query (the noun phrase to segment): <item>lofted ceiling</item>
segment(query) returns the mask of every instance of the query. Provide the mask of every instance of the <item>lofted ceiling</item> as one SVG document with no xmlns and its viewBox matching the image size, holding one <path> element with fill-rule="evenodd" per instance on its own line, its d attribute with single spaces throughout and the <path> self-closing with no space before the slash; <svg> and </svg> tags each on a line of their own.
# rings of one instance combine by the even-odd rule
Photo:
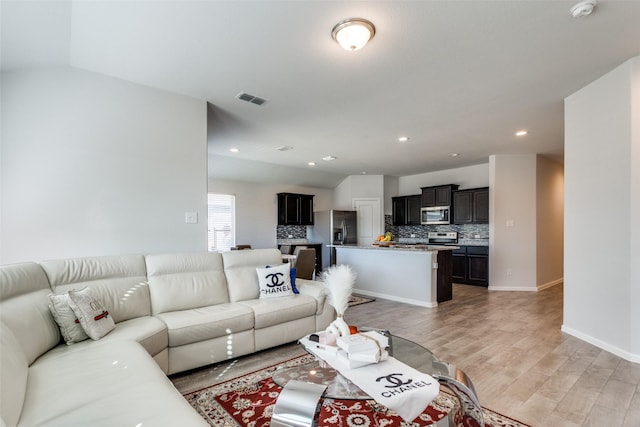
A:
<svg viewBox="0 0 640 427">
<path fill-rule="evenodd" d="M 116 1 L 2 1 L 2 70 L 37 67 L 72 66 L 204 100 L 208 103 L 209 176 L 216 178 L 267 182 L 272 181 L 331 188 L 345 176 L 364 173 L 403 176 L 488 162 L 489 155 L 536 153 L 563 160 L 563 99 L 632 57 L 640 55 L 640 0 L 600 1 L 592 15 L 577 20 L 568 13 L 575 1 L 554 0 L 470 1 L 388 1 L 308 0 L 286 1 Z M 353 53 L 343 50 L 330 38 L 333 25 L 348 17 L 363 17 L 375 23 L 376 35 L 366 47 Z M 269 100 L 262 107 L 235 98 L 241 91 Z M 523 128 L 530 132 L 523 138 L 513 134 Z M 408 142 L 398 142 L 399 136 L 410 136 Z M 322 161 L 328 154 L 337 158 L 332 161 Z M 276 150 L 284 145 L 292 148 L 285 151 Z"/>
</svg>

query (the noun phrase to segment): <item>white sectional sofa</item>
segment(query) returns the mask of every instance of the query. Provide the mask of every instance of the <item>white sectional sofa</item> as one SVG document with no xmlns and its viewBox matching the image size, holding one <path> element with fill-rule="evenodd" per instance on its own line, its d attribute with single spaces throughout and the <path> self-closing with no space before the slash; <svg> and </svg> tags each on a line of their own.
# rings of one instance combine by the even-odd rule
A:
<svg viewBox="0 0 640 427">
<path fill-rule="evenodd" d="M 222 253 L 195 253 L 79 258 L 0 266 L 0 426 L 205 426 L 205 422 L 187 403 L 165 375 L 203 366 L 293 341 L 309 333 L 324 329 L 335 318 L 335 310 L 327 303 L 322 283 L 297 279 L 298 295 L 260 299 L 256 267 L 281 264 L 281 253 L 275 248 Z M 90 339 L 68 345 L 61 340 L 60 330 L 49 310 L 49 294 L 59 294 L 89 286 L 100 298 L 117 326 L 97 342 Z"/>
</svg>

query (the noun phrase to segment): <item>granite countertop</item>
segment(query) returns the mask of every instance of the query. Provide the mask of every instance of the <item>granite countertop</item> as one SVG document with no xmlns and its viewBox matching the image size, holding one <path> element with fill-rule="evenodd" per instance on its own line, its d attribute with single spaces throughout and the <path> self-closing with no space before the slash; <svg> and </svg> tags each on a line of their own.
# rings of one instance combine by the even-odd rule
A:
<svg viewBox="0 0 640 427">
<path fill-rule="evenodd" d="M 456 245 L 461 246 L 489 246 L 489 238 L 478 238 L 476 239 L 458 239 Z M 398 241 L 399 244 L 409 244 L 428 245 L 422 239 L 418 238 L 400 238 Z"/>
<path fill-rule="evenodd" d="M 337 245 L 326 245 L 332 247 L 350 249 L 363 249 L 372 250 L 395 251 L 429 252 L 458 249 L 458 246 L 430 245 L 404 244 L 399 243 L 391 243 L 387 245 Z"/>
<path fill-rule="evenodd" d="M 319 245 L 324 244 L 321 242 L 316 242 L 310 241 L 306 239 L 277 239 L 277 244 L 280 245 Z"/>
</svg>

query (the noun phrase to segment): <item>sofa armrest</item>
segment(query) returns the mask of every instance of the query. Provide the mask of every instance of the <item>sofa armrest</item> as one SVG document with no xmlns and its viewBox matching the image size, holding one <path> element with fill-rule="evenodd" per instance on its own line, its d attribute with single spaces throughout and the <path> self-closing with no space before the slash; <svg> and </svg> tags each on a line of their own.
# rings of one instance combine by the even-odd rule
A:
<svg viewBox="0 0 640 427">
<path fill-rule="evenodd" d="M 321 282 L 306 279 L 296 278 L 296 286 L 300 293 L 301 294 L 310 296 L 314 297 L 317 301 L 317 307 L 316 314 L 319 314 L 323 312 L 326 299 L 326 291 L 323 283 Z"/>
</svg>

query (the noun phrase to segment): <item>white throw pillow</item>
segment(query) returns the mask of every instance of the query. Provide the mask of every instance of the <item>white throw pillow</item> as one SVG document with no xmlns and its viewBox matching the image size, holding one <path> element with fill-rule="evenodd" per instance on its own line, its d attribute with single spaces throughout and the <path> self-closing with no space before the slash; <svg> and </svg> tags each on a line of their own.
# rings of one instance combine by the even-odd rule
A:
<svg viewBox="0 0 640 427">
<path fill-rule="evenodd" d="M 257 268 L 260 291 L 259 298 L 266 298 L 293 295 L 290 277 L 290 264 L 286 263 L 278 266 L 266 268 Z"/>
<path fill-rule="evenodd" d="M 98 340 L 115 328 L 115 324 L 113 319 L 104 305 L 101 300 L 98 299 L 90 288 L 85 288 L 78 291 L 69 291 L 69 303 L 72 309 L 78 318 L 87 335 L 94 340 Z"/>
<path fill-rule="evenodd" d="M 53 294 L 49 295 L 50 301 L 49 308 L 54 318 L 60 329 L 62 335 L 65 341 L 69 345 L 80 342 L 89 338 L 80 323 L 76 315 L 69 305 L 69 298 L 68 294 L 60 294 L 58 295 Z"/>
</svg>

